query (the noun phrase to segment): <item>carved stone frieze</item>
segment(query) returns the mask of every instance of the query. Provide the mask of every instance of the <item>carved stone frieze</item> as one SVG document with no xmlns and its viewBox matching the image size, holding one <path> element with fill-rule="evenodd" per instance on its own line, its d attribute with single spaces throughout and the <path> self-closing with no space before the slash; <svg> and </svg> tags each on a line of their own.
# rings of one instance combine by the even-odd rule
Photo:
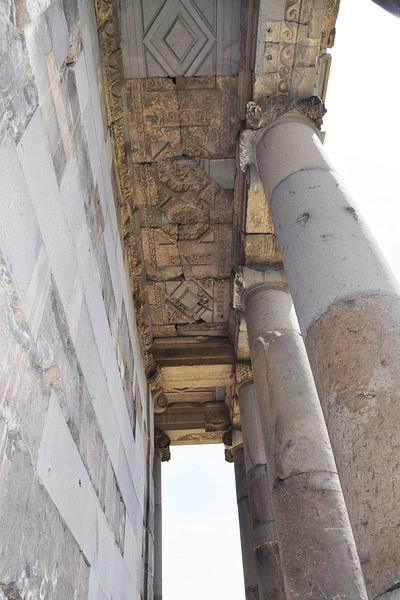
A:
<svg viewBox="0 0 400 600">
<path fill-rule="evenodd" d="M 188 78 L 178 77 L 174 79 L 134 79 L 126 81 L 129 126 L 132 149 L 132 161 L 138 163 L 153 162 L 179 156 L 186 156 L 208 158 L 227 158 L 235 156 L 236 141 L 240 126 L 238 115 L 238 100 L 237 96 L 238 84 L 237 77 L 216 77 Z"/>
<path fill-rule="evenodd" d="M 109 130 L 113 153 L 115 178 L 117 183 L 118 202 L 121 222 L 121 232 L 128 263 L 136 312 L 136 318 L 141 340 L 141 347 L 146 371 L 150 383 L 153 388 L 158 386 L 159 373 L 151 353 L 151 338 L 148 315 L 145 306 L 143 267 L 139 246 L 134 227 L 133 214 L 134 209 L 132 191 L 132 183 L 127 154 L 125 148 L 125 131 L 124 120 L 126 99 L 120 45 L 120 31 L 117 13 L 117 0 L 95 0 L 96 17 L 101 54 L 101 64 Z"/>
<path fill-rule="evenodd" d="M 323 0 L 316 2 L 310 2 L 303 0 L 287 0 L 283 20 L 270 21 L 262 20 L 259 27 L 259 34 L 257 44 L 253 98 L 257 103 L 261 97 L 277 98 L 282 97 L 303 98 L 311 95 L 323 86 L 319 84 L 318 65 L 322 56 L 326 54 L 326 49 L 332 47 L 334 40 L 335 24 L 340 0 Z"/>
<path fill-rule="evenodd" d="M 178 437 L 174 442 L 178 445 L 193 444 L 202 444 L 217 443 L 221 443 L 224 432 L 222 431 L 209 431 L 205 432 L 199 432 L 182 435 Z"/>
</svg>

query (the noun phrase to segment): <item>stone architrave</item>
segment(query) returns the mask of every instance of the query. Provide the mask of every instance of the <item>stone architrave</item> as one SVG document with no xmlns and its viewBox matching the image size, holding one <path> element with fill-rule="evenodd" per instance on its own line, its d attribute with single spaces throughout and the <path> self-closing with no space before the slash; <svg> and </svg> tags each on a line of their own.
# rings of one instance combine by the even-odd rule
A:
<svg viewBox="0 0 400 600">
<path fill-rule="evenodd" d="M 251 136 L 255 158 L 268 198 L 273 221 L 301 329 L 324 412 L 370 597 L 380 596 L 400 579 L 400 530 L 399 525 L 400 475 L 398 423 L 400 419 L 399 383 L 400 379 L 400 290 L 354 202 L 348 194 L 330 162 L 321 144 L 318 131 L 306 112 L 302 114 L 292 112 L 284 114 Z"/>
</svg>

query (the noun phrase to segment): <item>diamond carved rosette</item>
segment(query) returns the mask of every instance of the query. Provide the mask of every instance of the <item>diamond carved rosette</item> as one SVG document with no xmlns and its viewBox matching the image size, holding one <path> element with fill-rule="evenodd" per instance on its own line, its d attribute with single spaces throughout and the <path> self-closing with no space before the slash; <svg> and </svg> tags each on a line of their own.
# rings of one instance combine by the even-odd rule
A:
<svg viewBox="0 0 400 600">
<path fill-rule="evenodd" d="M 142 214 L 142 239 L 153 325 L 160 327 L 176 324 L 203 322 L 208 323 L 228 321 L 230 275 L 232 268 L 232 209 L 233 197 L 232 190 L 225 190 L 209 177 L 194 159 L 177 159 L 172 161 L 163 161 L 155 165 L 136 166 L 138 192 L 136 196 L 141 202 L 139 209 Z M 143 170 L 147 171 L 146 175 L 140 174 Z"/>
<path fill-rule="evenodd" d="M 187 76 L 194 75 L 201 64 L 205 61 L 215 45 L 215 36 L 205 21 L 200 16 L 193 4 L 179 0 L 168 0 L 157 16 L 143 40 L 146 49 L 165 71 L 169 76 Z"/>
</svg>

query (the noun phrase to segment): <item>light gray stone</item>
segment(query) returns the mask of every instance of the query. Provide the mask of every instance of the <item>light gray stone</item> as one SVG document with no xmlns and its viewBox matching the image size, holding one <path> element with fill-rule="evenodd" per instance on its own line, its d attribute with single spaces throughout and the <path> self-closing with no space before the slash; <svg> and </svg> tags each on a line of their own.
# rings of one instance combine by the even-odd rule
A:
<svg viewBox="0 0 400 600">
<path fill-rule="evenodd" d="M 67 25 L 64 12 L 60 0 L 53 0 L 46 13 L 52 45 L 58 68 L 61 69 L 70 51 L 70 46 Z"/>
<path fill-rule="evenodd" d="M 107 253 L 108 260 L 113 288 L 117 312 L 120 316 L 121 313 L 122 301 L 122 294 L 121 279 L 123 275 L 118 268 L 116 253 L 116 239 L 112 237 L 112 233 L 109 219 L 106 223 L 104 233 L 104 237 Z"/>
<path fill-rule="evenodd" d="M 37 468 L 38 474 L 64 519 L 68 527 L 91 565 L 103 587 L 107 590 L 113 589 L 113 595 L 116 599 L 123 600 L 134 587 L 123 559 L 117 547 L 85 468 L 81 460 L 55 396 L 52 395 Z"/>
<path fill-rule="evenodd" d="M 0 18 L 0 131 L 4 130 L 7 126 L 11 128 L 16 139 L 20 136 L 37 105 L 37 91 L 33 81 L 24 40 L 17 28 L 17 12 L 12 0 L 3 0 L 1 8 Z"/>
<path fill-rule="evenodd" d="M 88 77 L 87 75 L 85 57 L 84 52 L 80 52 L 78 57 L 73 67 L 75 73 L 77 90 L 78 94 L 79 102 L 80 109 L 83 114 L 87 106 L 90 97 Z"/>
<path fill-rule="evenodd" d="M 122 13 L 127 17 L 122 20 L 122 47 L 124 58 L 125 77 L 130 78 L 177 76 L 210 76 L 217 75 L 224 76 L 238 74 L 239 58 L 240 18 L 240 2 L 236 0 L 228 3 L 218 0 L 195 4 L 170 0 L 161 8 L 157 0 L 130 3 L 124 0 L 121 7 Z"/>
<path fill-rule="evenodd" d="M 37 338 L 40 322 L 42 318 L 47 297 L 49 293 L 50 285 L 50 268 L 47 255 L 43 247 L 42 247 L 32 275 L 30 286 L 28 291 L 26 309 L 26 316 L 34 339 Z"/>
<path fill-rule="evenodd" d="M 43 244 L 25 178 L 18 159 L 14 142 L 10 136 L 6 134 L 0 145 L 0 176 L 2 191 L 0 195 L 0 205 L 2 217 L 0 221 L 0 250 L 10 271 L 18 294 L 23 305 L 27 307 L 30 283 Z"/>
<path fill-rule="evenodd" d="M 44 100 L 51 87 L 49 75 L 46 61 L 46 57 L 52 49 L 51 42 L 51 38 L 49 33 L 47 21 L 44 15 L 40 15 L 37 20 L 30 23 L 25 27 L 25 39 L 32 71 L 40 103 Z"/>
<path fill-rule="evenodd" d="M 94 175 L 94 179 L 96 180 L 97 174 L 100 167 L 100 154 L 97 135 L 93 113 L 91 101 L 89 101 L 83 114 L 83 121 L 86 138 L 87 141 L 92 171 Z"/>
<path fill-rule="evenodd" d="M 305 337 L 311 325 L 331 306 L 341 301 L 368 294 L 384 294 L 395 297 L 399 292 L 399 288 L 357 207 L 332 173 L 318 170 L 306 170 L 293 174 L 277 187 L 271 201 L 271 211 L 274 223 L 302 332 Z"/>
<path fill-rule="evenodd" d="M 39 108 L 29 123 L 18 147 L 18 153 L 34 206 L 35 212 L 44 242 L 51 267 L 63 304 L 66 305 L 71 291 L 76 271 L 73 248 L 62 212 L 59 197 L 59 190 L 50 153 L 44 134 L 43 120 L 42 120 Z"/>
</svg>

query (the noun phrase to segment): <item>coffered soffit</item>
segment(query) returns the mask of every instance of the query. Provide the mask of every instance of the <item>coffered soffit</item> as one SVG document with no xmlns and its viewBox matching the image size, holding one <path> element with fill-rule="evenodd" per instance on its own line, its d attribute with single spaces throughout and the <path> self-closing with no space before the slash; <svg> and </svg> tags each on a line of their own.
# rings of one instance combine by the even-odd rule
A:
<svg viewBox="0 0 400 600">
<path fill-rule="evenodd" d="M 238 167 L 238 137 L 244 125 L 246 102 L 253 101 L 252 108 L 273 100 L 293 100 L 324 94 L 329 68 L 327 49 L 333 42 L 338 0 L 283 0 L 274 2 L 249 0 L 108 0 L 95 0 L 102 59 L 103 82 L 113 153 L 120 212 L 121 234 L 125 244 L 145 367 L 156 405 L 156 428 L 165 431 L 173 443 L 208 443 L 220 441 L 221 432 L 239 419 L 235 399 L 235 363 L 250 361 L 245 321 L 232 309 L 232 275 L 239 264 L 256 268 L 282 264 L 262 185 L 255 173 L 248 173 L 248 182 Z"/>
</svg>

